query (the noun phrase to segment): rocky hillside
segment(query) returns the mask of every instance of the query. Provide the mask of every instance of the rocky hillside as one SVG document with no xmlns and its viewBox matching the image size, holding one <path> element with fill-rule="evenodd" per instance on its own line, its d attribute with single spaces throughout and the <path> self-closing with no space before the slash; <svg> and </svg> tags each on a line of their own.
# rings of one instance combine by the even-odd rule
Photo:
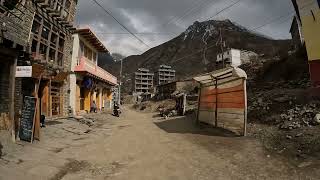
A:
<svg viewBox="0 0 320 180">
<path fill-rule="evenodd" d="M 163 44 L 149 50 L 141 55 L 129 56 L 123 60 L 124 79 L 125 91 L 130 93 L 132 73 L 141 67 L 147 68 L 154 72 L 161 64 L 171 65 L 177 72 L 177 78 L 186 78 L 198 74 L 214 70 L 215 66 L 216 56 L 220 49 L 217 45 L 220 35 L 220 29 L 222 33 L 224 41 L 226 41 L 226 46 L 232 48 L 243 49 L 253 51 L 261 55 L 265 58 L 277 56 L 282 52 L 287 52 L 290 42 L 287 40 L 275 40 L 250 31 L 228 20 L 221 21 L 211 20 L 210 21 L 200 22 L 196 22 L 185 31 L 175 38 Z M 118 74 L 120 66 L 120 62 L 114 62 L 105 66 L 108 71 Z"/>
</svg>

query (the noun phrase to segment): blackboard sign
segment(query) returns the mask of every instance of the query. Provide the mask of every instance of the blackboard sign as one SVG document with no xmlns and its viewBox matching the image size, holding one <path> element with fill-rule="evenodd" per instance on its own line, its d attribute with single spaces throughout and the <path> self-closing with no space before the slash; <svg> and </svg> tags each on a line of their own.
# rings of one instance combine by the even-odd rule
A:
<svg viewBox="0 0 320 180">
<path fill-rule="evenodd" d="M 19 135 L 20 139 L 25 141 L 32 142 L 33 138 L 33 129 L 35 113 L 36 105 L 36 98 L 27 96 L 24 99 L 24 104 L 22 112 L 22 116 L 20 122 L 20 128 Z"/>
</svg>

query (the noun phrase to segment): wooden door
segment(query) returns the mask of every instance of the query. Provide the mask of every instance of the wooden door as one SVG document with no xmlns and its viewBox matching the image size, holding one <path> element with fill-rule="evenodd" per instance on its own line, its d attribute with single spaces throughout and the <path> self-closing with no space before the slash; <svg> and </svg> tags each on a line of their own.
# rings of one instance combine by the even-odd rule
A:
<svg viewBox="0 0 320 180">
<path fill-rule="evenodd" d="M 51 93 L 52 105 L 51 103 L 52 116 L 58 116 L 62 115 L 63 101 L 63 93 L 61 92 L 62 90 L 62 85 L 59 83 L 52 83 L 51 86 Z"/>
</svg>

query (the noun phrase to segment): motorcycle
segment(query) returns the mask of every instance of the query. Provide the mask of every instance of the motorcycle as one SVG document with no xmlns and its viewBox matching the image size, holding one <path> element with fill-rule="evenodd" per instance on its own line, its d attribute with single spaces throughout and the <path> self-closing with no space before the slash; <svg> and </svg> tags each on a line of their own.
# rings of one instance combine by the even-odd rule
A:
<svg viewBox="0 0 320 180">
<path fill-rule="evenodd" d="M 119 117 L 121 113 L 120 107 L 118 106 L 114 106 L 113 113 L 114 116 Z"/>
</svg>

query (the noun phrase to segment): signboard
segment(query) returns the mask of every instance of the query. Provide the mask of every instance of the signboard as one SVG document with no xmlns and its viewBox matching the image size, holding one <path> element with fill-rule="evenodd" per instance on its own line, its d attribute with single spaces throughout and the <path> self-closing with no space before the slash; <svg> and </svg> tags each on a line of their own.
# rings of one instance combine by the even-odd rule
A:
<svg viewBox="0 0 320 180">
<path fill-rule="evenodd" d="M 33 130 L 35 114 L 36 102 L 36 98 L 27 96 L 24 99 L 24 104 L 22 112 L 22 116 L 20 122 L 20 128 L 19 135 L 20 139 L 25 141 L 32 142 L 33 140 Z"/>
<path fill-rule="evenodd" d="M 32 77 L 32 66 L 17 66 L 16 69 L 16 77 Z"/>
</svg>

